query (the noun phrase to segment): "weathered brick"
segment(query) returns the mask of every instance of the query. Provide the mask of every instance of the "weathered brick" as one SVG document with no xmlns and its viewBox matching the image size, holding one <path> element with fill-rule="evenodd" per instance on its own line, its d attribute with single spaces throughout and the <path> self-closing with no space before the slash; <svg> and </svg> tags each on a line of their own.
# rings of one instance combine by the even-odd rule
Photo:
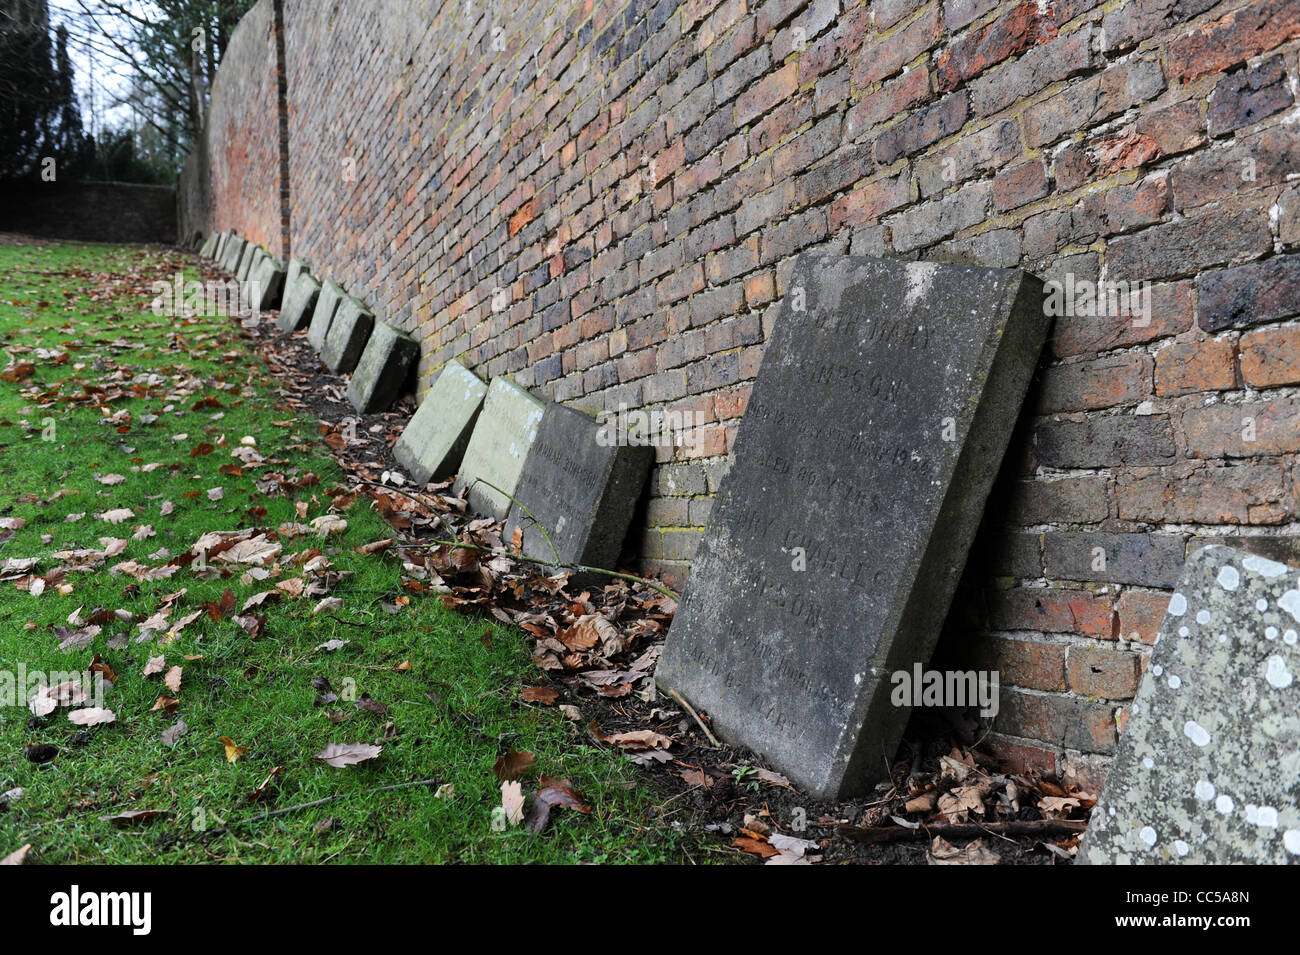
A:
<svg viewBox="0 0 1300 955">
<path fill-rule="evenodd" d="M 1220 136 L 1257 122 L 1290 106 L 1294 102 L 1282 56 L 1274 56 L 1254 67 L 1231 75 L 1220 81 L 1209 96 L 1207 118 L 1210 135 Z"/>
<path fill-rule="evenodd" d="M 1120 638 L 1132 642 L 1140 642 L 1147 645 L 1153 645 L 1167 611 L 1170 595 L 1167 591 L 1157 593 L 1127 589 L 1120 595 L 1117 605 L 1117 632 Z"/>
<path fill-rule="evenodd" d="M 1171 43 L 1167 55 L 1173 80 L 1182 83 L 1224 70 L 1261 53 L 1266 52 L 1300 35 L 1300 7 L 1290 0 L 1257 0 L 1253 3 L 1230 12 L 1216 21 L 1203 25 Z"/>
<path fill-rule="evenodd" d="M 862 46 L 851 57 L 853 64 L 852 82 L 854 87 L 862 88 L 893 75 L 935 45 L 941 37 L 943 28 L 938 3 L 931 3 L 916 18 L 887 37 Z"/>
<path fill-rule="evenodd" d="M 1103 20 L 1103 30 L 1109 50 L 1126 49 L 1156 34 L 1187 22 L 1215 5 L 1218 0 L 1131 0 L 1108 12 Z"/>
<path fill-rule="evenodd" d="M 1112 639 L 1114 630 L 1113 611 L 1109 598 L 1083 590 L 1068 590 L 1035 587 L 993 591 L 989 596 L 990 624 L 996 630 L 1024 630 L 1048 633 L 1069 633 L 1101 639 Z"/>
<path fill-rule="evenodd" d="M 734 122 L 736 127 L 745 126 L 755 118 L 792 95 L 798 87 L 798 66 L 796 62 L 791 62 L 777 70 L 764 76 L 737 98 L 734 110 Z"/>
<path fill-rule="evenodd" d="M 1107 479 L 1099 475 L 1082 475 L 1055 479 L 1025 480 L 1017 482 L 1010 501 L 1009 515 L 1013 523 L 1028 526 L 1058 522 L 1071 523 L 1095 523 L 1106 519 L 1109 515 L 1107 496 Z"/>
<path fill-rule="evenodd" d="M 961 128 L 967 118 L 967 97 L 962 93 L 952 93 L 928 107 L 912 112 L 880 133 L 875 141 L 874 150 L 876 161 L 883 165 L 888 165 L 952 134 Z"/>
<path fill-rule="evenodd" d="M 1256 330 L 1243 335 L 1239 341 L 1241 373 L 1246 384 L 1255 388 L 1261 388 L 1300 384 L 1300 326 L 1291 326 Z"/>
<path fill-rule="evenodd" d="M 1089 354 L 1137 344 L 1185 332 L 1195 325 L 1194 288 L 1190 281 L 1145 286 L 1144 300 L 1149 299 L 1149 310 L 1138 309 L 1125 316 L 1112 310 L 1100 315 L 1063 315 L 1055 318 L 1052 338 L 1053 352 L 1059 356 Z"/>
<path fill-rule="evenodd" d="M 1117 238 L 1109 243 L 1106 254 L 1110 275 L 1149 281 L 1187 275 L 1212 266 L 1226 264 L 1262 254 L 1273 247 L 1267 210 L 1244 201 L 1222 204 L 1195 217 L 1155 226 L 1138 233 Z M 1198 280 L 1198 287 L 1205 295 L 1205 286 Z"/>
<path fill-rule="evenodd" d="M 995 176 L 993 184 L 993 197 L 995 208 L 999 211 L 1006 211 L 1043 197 L 1048 193 L 1047 169 L 1042 160 L 1033 160 L 1003 170 Z"/>
<path fill-rule="evenodd" d="M 899 252 L 905 252 L 928 245 L 985 220 L 990 203 L 991 183 L 975 183 L 964 186 L 954 193 L 903 211 L 890 221 L 894 249 Z"/>
<path fill-rule="evenodd" d="M 999 672 L 999 687 L 1012 686 L 1045 691 L 1062 691 L 1066 690 L 1065 671 L 1065 648 L 1064 644 L 1046 643 L 1030 639 L 1015 639 L 999 636 L 989 636 L 981 639 L 969 662 L 972 668 Z"/>
<path fill-rule="evenodd" d="M 954 43 L 935 59 L 936 82 L 940 92 L 947 92 L 996 65 L 1032 47 L 1055 38 L 1056 30 L 1048 7 L 1040 8 L 1035 0 L 1029 0 L 1019 4 L 1002 16 L 980 29 L 973 31 Z"/>
<path fill-rule="evenodd" d="M 911 107 L 929 97 L 931 91 L 930 74 L 924 66 L 918 66 L 896 78 L 885 82 L 879 89 L 865 95 L 846 112 L 843 135 L 846 140 L 852 140 L 879 124 L 902 114 Z"/>
<path fill-rule="evenodd" d="M 1213 333 L 1229 328 L 1242 328 L 1300 314 L 1300 254 L 1292 254 L 1228 269 L 1200 274 L 1196 280 L 1199 295 L 1198 320 L 1202 328 Z"/>
<path fill-rule="evenodd" d="M 1015 118 L 996 121 L 974 132 L 965 132 L 950 145 L 918 159 L 915 164 L 916 176 L 922 197 L 928 197 L 974 177 L 999 169 L 1012 163 L 1021 153 L 1019 122 Z"/>
<path fill-rule="evenodd" d="M 1090 532 L 1050 532 L 1043 535 L 1044 557 L 1044 573 L 1050 578 L 1068 580 L 1110 582 L 1152 587 L 1173 588 L 1180 576 L 1185 559 L 1183 536 L 1160 534 L 1133 534 Z"/>
<path fill-rule="evenodd" d="M 1135 653 L 1127 651 L 1083 646 L 1071 646 L 1068 651 L 1067 662 L 1067 679 L 1070 690 L 1079 695 L 1107 699 L 1130 699 L 1135 695 L 1140 674 L 1140 657 Z"/>
<path fill-rule="evenodd" d="M 1053 741 L 1072 749 L 1093 753 L 1113 753 L 1117 737 L 1117 730 L 1112 709 L 1107 705 L 1070 697 L 1026 692 L 1011 688 L 1001 693 L 1001 706 L 993 725 L 996 731 L 1014 736 Z"/>
<path fill-rule="evenodd" d="M 1138 402 L 1150 393 L 1152 359 L 1145 355 L 1122 355 L 1094 360 L 1054 366 L 1046 370 L 1043 377 L 1038 409 L 1042 413 L 1091 410 Z"/>
<path fill-rule="evenodd" d="M 1275 523 L 1289 516 L 1289 489 L 1285 469 L 1274 465 L 1241 466 L 1200 468 L 1190 472 L 1163 469 L 1120 474 L 1115 490 L 1120 520 L 1150 522 L 1224 524 Z"/>
<path fill-rule="evenodd" d="M 1049 467 L 1066 468 L 1097 468 L 1121 465 L 1136 466 L 1153 466 L 1173 463 L 1176 451 L 1170 420 L 1167 415 L 1108 415 L 1104 416 L 1089 416 L 1083 421 L 1048 419 L 1041 422 L 1035 430 L 1035 452 L 1038 460 Z"/>
<path fill-rule="evenodd" d="M 1070 85 L 1059 93 L 1026 110 L 1023 120 L 1026 141 L 1029 146 L 1036 147 L 1051 143 L 1071 132 L 1099 123 L 1157 95 L 1166 87 L 1158 60 L 1148 59 L 1135 61 L 1110 68 L 1097 75 Z"/>
<path fill-rule="evenodd" d="M 837 199 L 832 203 L 829 222 L 831 232 L 837 232 L 845 226 L 854 227 L 876 220 L 883 214 L 902 207 L 911 201 L 911 177 L 904 169 L 897 176 L 878 179 L 858 187 L 848 194 Z"/>
<path fill-rule="evenodd" d="M 1192 457 L 1213 459 L 1251 457 L 1300 451 L 1300 428 L 1295 427 L 1300 418 L 1300 399 L 1277 399 L 1269 401 L 1252 401 L 1235 404 L 1219 404 L 1189 409 L 1182 414 L 1182 428 L 1186 437 L 1188 453 Z"/>
<path fill-rule="evenodd" d="M 1236 387 L 1236 357 L 1233 343 L 1229 341 L 1199 341 L 1184 343 L 1173 343 L 1156 350 L 1156 394 L 1163 396 L 1231 389 Z"/>
<path fill-rule="evenodd" d="M 980 117 L 991 116 L 1018 100 L 1029 96 L 1060 80 L 1087 70 L 1092 66 L 1093 56 L 1091 47 L 1093 36 L 1091 24 L 1030 50 L 1017 60 L 979 77 L 971 83 L 972 103 L 975 115 Z"/>
<path fill-rule="evenodd" d="M 1174 165 L 1170 174 L 1175 207 L 1182 212 L 1209 203 L 1235 198 L 1250 190 L 1281 183 L 1300 168 L 1300 139 L 1283 127 L 1273 127 L 1234 142 L 1229 148 L 1194 153 Z"/>
</svg>

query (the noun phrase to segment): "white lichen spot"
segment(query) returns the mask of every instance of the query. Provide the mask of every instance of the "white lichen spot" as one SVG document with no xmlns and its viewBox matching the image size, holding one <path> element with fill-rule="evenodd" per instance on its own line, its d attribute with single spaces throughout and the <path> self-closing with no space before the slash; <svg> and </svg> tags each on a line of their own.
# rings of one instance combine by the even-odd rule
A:
<svg viewBox="0 0 1300 955">
<path fill-rule="evenodd" d="M 1221 587 L 1229 591 L 1233 591 L 1239 586 L 1240 580 L 1240 575 L 1236 568 L 1230 564 L 1222 567 L 1218 575 L 1217 580 Z"/>
<path fill-rule="evenodd" d="M 1265 638 L 1271 641 L 1276 639 L 1278 635 L 1278 631 L 1276 627 L 1270 626 L 1265 629 Z"/>
<path fill-rule="evenodd" d="M 1297 631 L 1293 629 L 1289 629 L 1283 633 L 1283 640 L 1286 644 L 1294 646 L 1297 643 L 1298 637 Z"/>
<path fill-rule="evenodd" d="M 1247 804 L 1244 808 L 1244 816 L 1248 824 L 1254 825 L 1258 825 L 1258 807 L 1253 804 Z"/>
<path fill-rule="evenodd" d="M 1216 799 L 1215 804 L 1217 811 L 1224 815 L 1229 815 L 1233 812 L 1234 806 L 1233 800 L 1228 795 L 1221 795 Z"/>
<path fill-rule="evenodd" d="M 1283 836 L 1283 843 L 1288 852 L 1294 855 L 1300 855 L 1300 830 L 1294 829 L 1288 829 Z"/>
<path fill-rule="evenodd" d="M 1267 681 L 1275 688 L 1287 688 L 1293 681 L 1293 676 L 1289 672 L 1285 661 L 1280 655 L 1273 655 L 1267 660 L 1266 677 Z"/>
<path fill-rule="evenodd" d="M 1211 619 L 1211 613 L 1207 610 L 1203 609 L 1198 611 L 1195 618 L 1197 623 L 1203 625 L 1208 624 Z"/>
<path fill-rule="evenodd" d="M 1202 801 L 1209 802 L 1216 796 L 1216 790 L 1213 784 L 1208 781 L 1203 779 L 1196 784 L 1195 791 L 1196 797 Z"/>
<path fill-rule="evenodd" d="M 1163 667 L 1159 665 L 1154 665 L 1152 668 L 1153 675 L 1156 677 L 1162 676 L 1163 672 Z"/>
<path fill-rule="evenodd" d="M 1220 644 L 1224 644 L 1227 642 L 1228 638 L 1226 634 L 1220 634 L 1218 637 L 1218 641 Z"/>
<path fill-rule="evenodd" d="M 1154 768 L 1154 761 L 1149 757 L 1145 757 L 1142 761 L 1142 765 L 1149 770 Z"/>
<path fill-rule="evenodd" d="M 1211 734 L 1195 721 L 1189 719 L 1185 724 L 1183 729 L 1185 734 L 1195 745 L 1203 747 L 1207 745 L 1211 740 Z"/>
<path fill-rule="evenodd" d="M 1167 683 L 1170 689 L 1177 690 L 1182 686 L 1180 676 L 1175 675 L 1171 675 L 1168 679 Z"/>
<path fill-rule="evenodd" d="M 1168 608 L 1168 614 L 1175 616 L 1182 616 L 1186 613 L 1187 607 L 1187 602 L 1185 596 L 1180 593 L 1176 592 L 1172 595 Z"/>
<path fill-rule="evenodd" d="M 1139 838 L 1148 846 L 1154 846 L 1158 837 L 1156 831 L 1151 826 L 1144 826 L 1139 833 Z"/>
<path fill-rule="evenodd" d="M 1175 840 L 1174 847 L 1176 854 L 1181 857 L 1185 857 L 1189 854 L 1190 850 L 1189 844 L 1182 840 Z"/>
<path fill-rule="evenodd" d="M 1266 578 L 1271 578 L 1283 575 L 1287 570 L 1287 565 L 1255 555 L 1249 555 L 1242 560 L 1243 568 Z"/>
<path fill-rule="evenodd" d="M 1268 600 L 1261 598 L 1256 601 L 1256 607 L 1257 611 L 1262 613 L 1268 610 Z"/>
<path fill-rule="evenodd" d="M 1290 589 L 1277 601 L 1279 607 L 1289 613 L 1295 619 L 1300 623 L 1300 590 Z"/>
<path fill-rule="evenodd" d="M 1179 628 L 1178 633 L 1180 637 L 1185 637 L 1189 636 L 1190 632 L 1189 627 L 1183 626 Z"/>
<path fill-rule="evenodd" d="M 1257 815 L 1256 824 L 1262 827 L 1277 829 L 1279 823 L 1277 810 L 1273 807 L 1266 806 L 1258 808 Z"/>
</svg>

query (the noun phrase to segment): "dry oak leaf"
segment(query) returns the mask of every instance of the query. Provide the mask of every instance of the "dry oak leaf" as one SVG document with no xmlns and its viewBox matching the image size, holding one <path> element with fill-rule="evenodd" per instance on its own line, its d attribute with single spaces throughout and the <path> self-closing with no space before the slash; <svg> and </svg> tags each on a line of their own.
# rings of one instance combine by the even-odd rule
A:
<svg viewBox="0 0 1300 955">
<path fill-rule="evenodd" d="M 75 724 L 82 726 L 94 726 L 114 722 L 116 717 L 113 711 L 105 708 L 97 707 L 89 707 L 68 712 L 69 719 Z"/>
<path fill-rule="evenodd" d="M 179 720 L 174 724 L 161 732 L 160 737 L 163 743 L 170 747 L 174 747 L 182 736 L 188 732 L 188 727 L 184 720 Z"/>
<path fill-rule="evenodd" d="M 234 763 L 243 755 L 248 751 L 249 747 L 243 747 L 239 746 L 228 736 L 223 736 L 218 739 L 224 746 L 226 758 L 229 763 Z"/>
<path fill-rule="evenodd" d="M 502 806 L 506 820 L 512 826 L 518 825 L 524 820 L 524 805 L 525 799 L 520 783 L 516 781 L 506 781 L 501 783 Z"/>
<path fill-rule="evenodd" d="M 165 685 L 174 693 L 178 693 L 182 682 L 183 668 L 179 666 L 173 666 L 167 672 L 164 678 Z"/>
<path fill-rule="evenodd" d="M 101 520 L 111 524 L 118 524 L 135 516 L 134 512 L 128 508 L 110 509 L 95 516 Z"/>
<path fill-rule="evenodd" d="M 179 706 L 179 700 L 175 698 L 164 695 L 160 695 L 151 710 L 151 712 L 157 711 L 161 711 L 168 714 L 175 712 Z"/>
<path fill-rule="evenodd" d="M 356 743 L 331 743 L 314 756 L 332 766 L 340 768 L 377 758 L 382 753 L 382 746 L 370 744 Z"/>
<path fill-rule="evenodd" d="M 493 771 L 499 781 L 517 779 L 529 772 L 536 763 L 537 757 L 531 752 L 511 749 L 499 755 L 494 764 Z"/>
<path fill-rule="evenodd" d="M 166 668 L 165 657 L 163 654 L 158 656 L 149 658 L 143 671 L 142 676 L 147 677 L 164 672 Z"/>
<path fill-rule="evenodd" d="M 527 702 L 531 702 L 540 703 L 544 705 L 552 705 L 558 700 L 558 691 L 551 687 L 538 686 L 536 687 L 523 687 L 521 693 L 522 699 Z"/>
<path fill-rule="evenodd" d="M 732 845 L 744 851 L 767 859 L 778 854 L 778 850 L 765 841 L 747 837 L 738 837 L 733 840 Z"/>
<path fill-rule="evenodd" d="M 29 842 L 0 860 L 0 866 L 16 866 L 25 864 L 26 860 L 30 853 L 32 847 Z"/>
<path fill-rule="evenodd" d="M 961 849 L 955 847 L 939 836 L 935 836 L 927 855 L 927 862 L 931 865 L 997 865 L 1001 857 L 985 847 L 981 839 L 976 840 Z"/>
</svg>

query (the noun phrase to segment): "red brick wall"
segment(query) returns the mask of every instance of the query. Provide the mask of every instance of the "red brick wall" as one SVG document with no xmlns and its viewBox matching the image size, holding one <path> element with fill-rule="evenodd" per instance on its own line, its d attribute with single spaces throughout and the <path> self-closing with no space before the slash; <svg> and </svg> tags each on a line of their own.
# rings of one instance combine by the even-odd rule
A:
<svg viewBox="0 0 1300 955">
<path fill-rule="evenodd" d="M 1300 386 L 1300 200 L 1296 92 L 1300 5 L 1291 0 L 1058 0 L 1041 4 L 970 0 L 615 0 L 535 4 L 285 0 L 293 250 L 422 342 L 422 384 L 451 356 L 487 376 L 506 374 L 539 393 L 595 412 L 619 407 L 691 410 L 704 422 L 690 448 L 662 450 L 636 546 L 645 565 L 680 581 L 701 535 L 795 254 L 811 249 L 1026 268 L 1044 277 L 1154 282 L 1150 321 L 1082 315 L 1058 318 L 1042 371 L 987 518 L 942 652 L 999 666 L 1004 675 L 1003 707 L 992 742 L 1007 752 L 1095 783 L 1188 547 L 1240 533 L 1272 556 L 1300 559 L 1297 519 Z M 275 126 L 269 107 L 225 104 L 211 127 L 218 226 L 264 238 L 275 193 L 264 143 Z M 273 70 L 263 2 L 241 27 L 234 80 L 229 56 L 213 100 L 260 94 Z"/>
<path fill-rule="evenodd" d="M 277 256 L 284 256 L 281 225 L 281 164 L 273 9 L 270 0 L 261 0 L 240 22 L 230 39 L 212 90 L 206 131 L 210 182 L 210 221 L 207 232 L 233 229 Z M 180 189 L 188 191 L 183 176 Z"/>
</svg>

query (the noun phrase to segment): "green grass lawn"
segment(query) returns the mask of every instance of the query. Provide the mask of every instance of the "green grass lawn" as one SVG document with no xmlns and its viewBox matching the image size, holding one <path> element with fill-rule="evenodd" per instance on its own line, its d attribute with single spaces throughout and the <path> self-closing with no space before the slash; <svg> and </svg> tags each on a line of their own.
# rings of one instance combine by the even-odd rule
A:
<svg viewBox="0 0 1300 955">
<path fill-rule="evenodd" d="M 309 521 L 327 513 L 343 478 L 311 421 L 280 405 L 273 378 L 231 317 L 177 318 L 152 314 L 150 284 L 180 270 L 197 279 L 193 259 L 171 252 L 108 245 L 0 245 L 0 328 L 9 380 L 0 381 L 0 518 L 23 527 L 0 534 L 0 561 L 41 558 L 30 573 L 43 575 L 68 562 L 55 552 L 106 548 L 101 538 L 126 539 L 126 548 L 88 571 L 72 570 L 37 593 L 0 580 L 0 673 L 82 671 L 98 653 L 119 677 L 104 699 L 117 721 L 82 729 L 61 709 L 37 721 L 23 692 L 0 708 L 0 792 L 20 786 L 26 794 L 0 815 L 0 857 L 31 842 L 31 863 L 324 862 L 659 862 L 699 857 L 672 826 L 655 823 L 654 796 L 627 758 L 598 748 L 557 710 L 521 702 L 520 689 L 542 680 L 518 631 L 444 609 L 434 597 L 414 596 L 394 613 L 401 566 L 391 552 L 362 556 L 353 547 L 393 536 L 363 496 L 341 515 L 348 527 L 340 536 L 285 539 L 275 572 L 267 580 L 214 579 L 189 565 L 166 579 L 142 580 L 108 569 L 126 560 L 153 568 L 190 549 L 204 533 Z M 255 639 L 234 619 L 203 613 L 171 639 L 164 630 L 141 643 L 139 624 L 175 593 L 169 626 L 232 590 L 237 612 L 248 597 L 303 574 L 291 555 L 318 546 L 343 576 L 329 593 L 343 601 L 340 610 L 312 615 L 320 595 L 280 600 L 250 611 L 267 617 Z M 492 765 L 505 748 L 532 751 L 538 760 L 523 789 L 536 789 L 538 773 L 567 778 L 591 808 L 589 816 L 558 808 L 540 836 L 493 820 L 502 795 Z M 77 608 L 84 622 L 98 609 L 129 612 L 133 619 L 109 618 L 88 646 L 60 651 Z M 339 769 L 313 757 L 329 743 L 381 743 L 380 757 Z M 389 709 L 378 716 L 348 701 L 318 706 L 315 679 L 324 677 L 339 696 L 366 694 Z M 311 471 L 320 481 L 285 494 L 263 494 L 254 483 L 271 471 L 293 478 Z M 184 669 L 179 693 L 142 674 L 150 656 Z M 163 815 L 121 827 L 100 818 L 129 810 L 161 810 Z M 251 469 L 230 453 L 249 437 L 267 464 Z M 425 785 L 372 794 L 369 789 L 429 778 L 449 785 L 440 795 Z M 24 750 L 33 744 L 53 744 L 59 754 L 46 764 L 29 761 Z M 329 804 L 260 820 L 262 813 L 341 794 Z M 180 718 L 189 729 L 172 748 L 159 735 Z M 269 795 L 255 803 L 249 797 L 280 766 Z M 173 714 L 152 710 L 161 694 L 180 700 Z M 114 525 L 95 515 L 128 508 L 133 515 Z M 230 763 L 221 736 L 247 751 Z M 351 641 L 334 652 L 315 649 L 330 639 Z M 127 633 L 126 646 L 108 647 L 116 633 Z"/>
</svg>

